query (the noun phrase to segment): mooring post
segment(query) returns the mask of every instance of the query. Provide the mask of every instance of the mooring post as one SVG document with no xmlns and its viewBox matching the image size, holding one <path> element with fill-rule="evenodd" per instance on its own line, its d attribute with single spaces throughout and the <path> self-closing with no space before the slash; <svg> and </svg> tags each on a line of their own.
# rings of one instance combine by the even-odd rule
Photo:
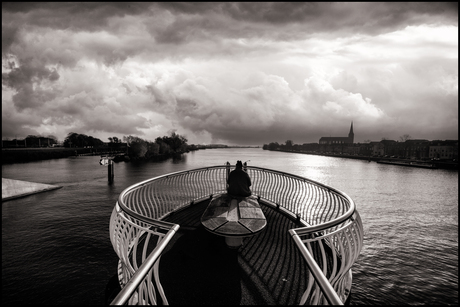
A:
<svg viewBox="0 0 460 307">
<path fill-rule="evenodd" d="M 227 178 L 227 180 L 230 172 L 230 164 L 227 160 L 226 165 Z"/>
<path fill-rule="evenodd" d="M 112 159 L 108 159 L 108 179 L 109 183 L 113 183 L 114 175 L 114 164 Z"/>
<path fill-rule="evenodd" d="M 230 164 L 227 160 L 226 165 L 226 186 L 228 189 L 228 183 L 227 185 L 229 175 L 230 173 Z"/>
</svg>

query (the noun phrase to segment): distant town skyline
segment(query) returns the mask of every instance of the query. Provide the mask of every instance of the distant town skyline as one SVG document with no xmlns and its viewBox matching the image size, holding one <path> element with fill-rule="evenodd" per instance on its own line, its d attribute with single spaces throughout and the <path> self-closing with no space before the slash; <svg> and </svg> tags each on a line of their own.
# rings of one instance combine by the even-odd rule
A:
<svg viewBox="0 0 460 307">
<path fill-rule="evenodd" d="M 354 128 L 354 142 L 379 141 L 383 138 L 397 140 L 406 133 L 414 139 L 441 140 L 458 139 L 458 3 L 418 2 L 349 2 L 201 3 L 137 3 L 127 2 L 105 3 L 2 3 L 2 138 L 14 139 L 31 135 L 54 135 L 62 142 L 69 132 L 90 135 L 106 142 L 109 137 L 134 135 L 148 141 L 175 132 L 187 138 L 189 144 L 261 145 L 272 142 L 317 143 L 321 137 L 347 136 L 352 120 Z"/>
</svg>

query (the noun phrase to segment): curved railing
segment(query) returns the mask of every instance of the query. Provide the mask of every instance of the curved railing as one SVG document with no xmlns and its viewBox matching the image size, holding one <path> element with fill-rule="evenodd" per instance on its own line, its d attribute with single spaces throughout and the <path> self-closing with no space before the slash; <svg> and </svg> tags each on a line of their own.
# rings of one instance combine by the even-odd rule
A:
<svg viewBox="0 0 460 307">
<path fill-rule="evenodd" d="M 361 219 L 359 214 L 356 210 L 353 215 L 337 229 L 315 232 L 316 227 L 305 227 L 288 230 L 307 262 L 309 257 L 315 258 L 315 265 L 323 274 L 339 297 L 341 302 L 345 302 L 350 292 L 352 279 L 351 268 L 358 257 L 362 247 L 363 241 L 363 228 Z M 337 306 L 337 303 L 330 301 L 329 293 L 319 281 L 317 277 L 313 278 L 314 273 L 314 269 L 310 268 L 308 285 L 301 300 L 300 304 L 317 305 L 323 305 L 329 303 Z M 332 257 L 329 256 L 331 263 L 328 264 L 327 258 L 327 249 L 332 253 Z M 311 267 L 311 262 L 307 264 Z"/>
<path fill-rule="evenodd" d="M 119 257 L 118 274 L 119 282 L 123 289 L 111 303 L 115 305 L 128 303 L 129 305 L 140 304 L 138 305 L 155 304 L 159 302 L 164 304 L 168 303 L 160 282 L 158 271 L 160 254 L 179 228 L 179 225 L 174 224 L 161 221 L 153 221 L 145 222 L 127 214 L 121 210 L 117 202 L 110 219 L 110 234 L 111 242 L 115 250 Z"/>
<path fill-rule="evenodd" d="M 258 196 L 262 202 L 278 208 L 306 227 L 296 229 L 291 235 L 300 239 L 302 243 L 298 248 L 312 250 L 311 246 L 317 244 L 322 252 L 313 256 L 316 262 L 322 264 L 322 269 L 326 277 L 342 299 L 347 296 L 351 282 L 350 268 L 359 254 L 363 241 L 361 221 L 353 200 L 344 193 L 312 180 L 291 174 L 259 167 L 247 167 L 247 172 L 251 178 L 253 195 Z M 162 222 L 160 220 L 175 211 L 219 193 L 225 193 L 228 173 L 235 166 L 216 166 L 172 173 L 146 180 L 125 189 L 120 195 L 111 217 L 110 228 L 112 244 L 120 259 L 119 270 L 119 279 L 122 287 L 127 284 L 139 267 L 137 263 L 143 263 L 148 255 L 147 250 L 160 248 L 159 244 L 164 237 L 178 225 Z M 315 303 L 322 302 L 323 298 L 311 281 L 300 303 Z M 155 284 L 149 285 L 152 289 L 146 292 L 158 294 L 163 302 L 167 301 L 163 294 L 159 279 L 155 278 Z M 325 246 L 329 247 L 334 257 L 332 267 L 327 267 Z M 158 244 L 149 244 L 145 242 L 154 236 Z M 154 267 L 159 265 L 159 255 L 152 270 L 156 278 Z M 136 254 L 139 249 L 143 250 L 142 258 Z M 153 304 L 157 302 L 156 296 L 151 294 Z M 135 295 L 139 296 L 140 290 Z"/>
</svg>

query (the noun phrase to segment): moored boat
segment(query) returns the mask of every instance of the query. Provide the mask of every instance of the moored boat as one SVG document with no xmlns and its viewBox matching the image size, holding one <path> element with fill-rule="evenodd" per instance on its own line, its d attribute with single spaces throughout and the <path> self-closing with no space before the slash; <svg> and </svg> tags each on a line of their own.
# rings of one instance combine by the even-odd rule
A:
<svg viewBox="0 0 460 307">
<path fill-rule="evenodd" d="M 347 194 L 312 180 L 284 172 L 256 167 L 247 167 L 246 171 L 252 179 L 252 197 L 246 202 L 233 202 L 231 207 L 238 210 L 238 217 L 243 219 L 245 207 L 250 206 L 260 208 L 266 221 L 263 229 L 244 237 L 241 245 L 229 247 L 221 233 L 210 231 L 209 225 L 203 226 L 203 214 L 218 198 L 226 197 L 226 184 L 231 165 L 201 168 L 172 173 L 146 180 L 126 188 L 120 195 L 110 218 L 110 239 L 119 258 L 118 279 L 122 289 L 111 304 L 278 304 L 282 305 L 299 304 L 344 304 L 350 296 L 352 278 L 351 267 L 359 255 L 363 242 L 363 229 L 361 219 L 353 201 Z M 249 220 L 240 223 L 248 227 Z"/>
</svg>

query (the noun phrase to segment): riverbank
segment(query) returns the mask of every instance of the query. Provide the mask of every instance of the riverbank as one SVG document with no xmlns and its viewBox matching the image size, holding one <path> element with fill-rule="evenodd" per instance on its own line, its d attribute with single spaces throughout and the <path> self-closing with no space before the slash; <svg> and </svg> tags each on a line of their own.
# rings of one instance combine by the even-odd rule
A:
<svg viewBox="0 0 460 307">
<path fill-rule="evenodd" d="M 60 147 L 56 148 L 2 148 L 2 164 L 21 163 L 43 160 L 65 158 L 81 156 L 96 156 L 106 155 L 114 157 L 114 162 L 127 162 L 133 160 L 145 160 L 157 162 L 166 160 L 170 158 L 175 158 L 179 157 L 183 154 L 193 151 L 209 149 L 224 148 L 255 148 L 250 146 L 238 146 L 216 145 L 210 144 L 212 145 L 191 145 L 184 151 L 166 154 L 159 154 L 135 159 L 125 154 L 125 150 L 114 150 L 105 147 L 95 148 L 64 148 Z"/>
<path fill-rule="evenodd" d="M 110 153 L 116 154 L 120 151 L 111 151 L 110 148 L 65 148 L 59 147 L 57 148 L 2 148 L 2 164 L 6 164 L 28 162 L 43 160 L 64 158 L 73 157 L 81 155 L 98 155 Z"/>
<path fill-rule="evenodd" d="M 62 188 L 62 186 L 58 186 L 38 183 L 25 181 L 2 178 L 2 202 L 34 194 L 43 192 L 57 189 Z"/>
<path fill-rule="evenodd" d="M 458 162 L 449 161 L 433 160 L 417 160 L 397 158 L 391 158 L 373 157 L 358 155 L 353 155 L 334 153 L 324 153 L 304 151 L 284 150 L 270 150 L 273 151 L 277 151 L 295 153 L 315 155 L 342 158 L 353 159 L 366 160 L 370 162 L 372 161 L 384 164 L 389 164 L 401 166 L 419 167 L 424 168 L 439 169 L 443 169 L 458 170 Z"/>
<path fill-rule="evenodd" d="M 125 154 L 125 151 L 110 150 L 109 148 L 9 148 L 5 149 L 2 149 L 2 164 L 6 164 L 30 162 L 44 160 L 66 158 L 73 158 L 79 156 L 101 156 L 105 155 L 114 157 L 114 162 L 127 162 L 133 160 L 145 160 L 157 162 L 166 160 L 170 158 L 175 158 L 180 157 L 182 154 L 193 150 L 188 150 L 186 152 L 182 152 L 166 154 L 161 154 L 135 159 L 131 158 Z M 205 148 L 195 148 L 194 150 L 207 149 Z"/>
</svg>

